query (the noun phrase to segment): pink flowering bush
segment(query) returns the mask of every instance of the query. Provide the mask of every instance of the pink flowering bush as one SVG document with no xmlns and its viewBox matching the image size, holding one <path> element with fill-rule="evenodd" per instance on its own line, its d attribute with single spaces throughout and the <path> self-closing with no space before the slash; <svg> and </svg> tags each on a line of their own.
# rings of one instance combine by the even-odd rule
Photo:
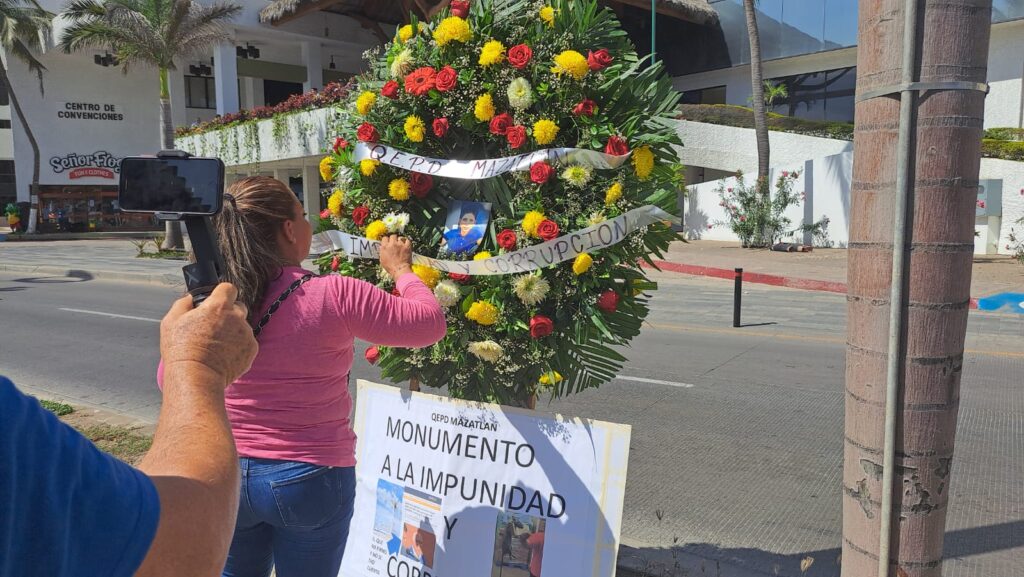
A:
<svg viewBox="0 0 1024 577">
<path fill-rule="evenodd" d="M 739 237 L 743 247 L 751 248 L 770 247 L 784 236 L 793 232 L 788 230 L 792 222 L 785 214 L 788 207 L 800 204 L 800 194 L 793 192 L 793 185 L 800 173 L 784 171 L 775 181 L 775 190 L 773 194 L 766 180 L 748 183 L 741 172 L 737 174 L 736 183 L 733 187 L 726 188 L 723 181 L 716 190 L 720 200 L 720 204 L 726 211 L 728 219 L 714 224 L 728 227 Z"/>
</svg>

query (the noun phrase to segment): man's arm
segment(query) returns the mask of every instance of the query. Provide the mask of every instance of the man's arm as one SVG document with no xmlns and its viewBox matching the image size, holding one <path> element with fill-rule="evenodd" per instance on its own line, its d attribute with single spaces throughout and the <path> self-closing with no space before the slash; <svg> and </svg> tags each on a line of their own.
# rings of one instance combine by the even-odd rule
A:
<svg viewBox="0 0 1024 577">
<path fill-rule="evenodd" d="M 154 541 L 136 574 L 143 577 L 218 576 L 222 571 L 232 536 L 237 512 L 239 483 L 237 457 L 224 406 L 224 389 L 248 369 L 256 353 L 257 346 L 243 306 L 235 303 L 237 292 L 231 285 L 221 283 L 197 310 L 192 308 L 191 297 L 186 296 L 176 302 L 161 323 L 161 354 L 164 364 L 163 403 L 152 447 L 137 468 L 150 477 L 158 492 L 161 505 L 160 520 Z"/>
</svg>

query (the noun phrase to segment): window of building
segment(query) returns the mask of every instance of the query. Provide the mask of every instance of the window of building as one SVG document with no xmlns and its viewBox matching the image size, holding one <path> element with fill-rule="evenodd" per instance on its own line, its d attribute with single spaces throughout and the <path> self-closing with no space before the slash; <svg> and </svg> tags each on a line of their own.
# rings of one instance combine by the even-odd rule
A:
<svg viewBox="0 0 1024 577">
<path fill-rule="evenodd" d="M 683 92 L 681 102 L 684 104 L 726 104 L 726 86 L 722 85 L 708 88 L 693 90 Z"/>
<path fill-rule="evenodd" d="M 992 10 L 992 22 L 1002 22 L 1024 18 L 1024 3 L 1020 0 L 994 0 Z"/>
<path fill-rule="evenodd" d="M 286 82 L 266 79 L 264 82 L 264 100 L 266 106 L 274 106 L 288 99 L 290 96 L 303 93 L 303 85 L 300 83 Z"/>
<path fill-rule="evenodd" d="M 786 85 L 788 97 L 776 101 L 773 106 L 773 112 L 811 120 L 849 122 L 854 121 L 854 102 L 856 78 L 856 66 L 838 69 L 801 74 L 771 79 L 773 83 Z"/>
<path fill-rule="evenodd" d="M 15 202 L 17 195 L 15 176 L 15 165 L 13 160 L 0 160 L 0 202 L 4 207 L 9 202 Z"/>
<path fill-rule="evenodd" d="M 186 105 L 188 108 L 207 109 L 216 109 L 216 94 L 214 77 L 189 76 L 185 76 L 186 100 Z"/>
<path fill-rule="evenodd" d="M 9 104 L 8 88 L 7 84 L 3 78 L 0 78 L 0 106 L 8 106 Z"/>
</svg>

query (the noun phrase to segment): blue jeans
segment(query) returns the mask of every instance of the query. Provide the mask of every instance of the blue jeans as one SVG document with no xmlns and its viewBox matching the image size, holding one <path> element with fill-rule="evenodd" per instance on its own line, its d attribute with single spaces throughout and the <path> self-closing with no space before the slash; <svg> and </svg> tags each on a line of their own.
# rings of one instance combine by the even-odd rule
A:
<svg viewBox="0 0 1024 577">
<path fill-rule="evenodd" d="M 240 504 L 235 531 L 223 575 L 227 577 L 267 577 L 275 567 L 277 577 L 335 577 L 338 573 L 345 547 L 352 515 L 356 481 L 354 467 L 326 467 L 306 463 L 242 457 L 240 461 L 241 477 Z"/>
</svg>

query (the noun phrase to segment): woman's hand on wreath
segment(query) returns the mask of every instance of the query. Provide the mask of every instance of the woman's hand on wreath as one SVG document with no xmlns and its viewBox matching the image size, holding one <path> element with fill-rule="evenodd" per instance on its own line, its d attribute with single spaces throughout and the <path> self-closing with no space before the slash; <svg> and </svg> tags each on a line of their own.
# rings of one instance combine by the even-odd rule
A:
<svg viewBox="0 0 1024 577">
<path fill-rule="evenodd" d="M 397 280 L 403 273 L 412 272 L 412 255 L 411 240 L 407 237 L 395 235 L 389 235 L 381 238 L 380 259 L 381 265 L 393 279 Z"/>
</svg>

